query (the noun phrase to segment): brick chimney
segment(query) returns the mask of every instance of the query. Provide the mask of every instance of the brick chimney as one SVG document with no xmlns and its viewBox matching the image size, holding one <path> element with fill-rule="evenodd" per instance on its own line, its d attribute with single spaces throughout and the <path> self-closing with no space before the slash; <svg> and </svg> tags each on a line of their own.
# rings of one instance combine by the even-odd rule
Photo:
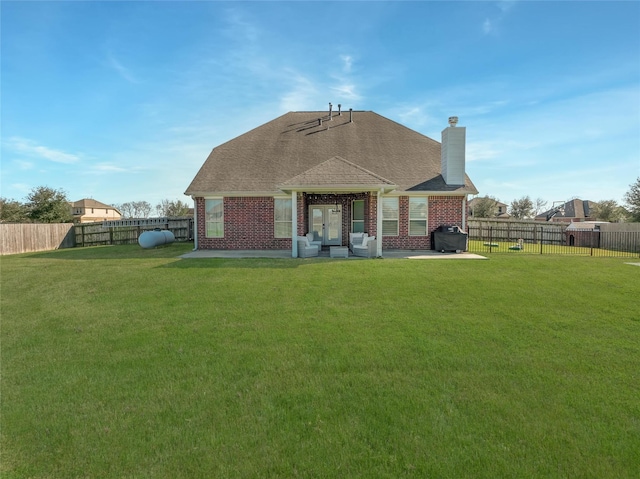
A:
<svg viewBox="0 0 640 479">
<path fill-rule="evenodd" d="M 449 117 L 449 126 L 442 131 L 441 154 L 441 172 L 445 182 L 448 185 L 464 185 L 465 181 L 465 154 L 466 132 L 466 127 L 457 127 L 458 117 Z"/>
</svg>

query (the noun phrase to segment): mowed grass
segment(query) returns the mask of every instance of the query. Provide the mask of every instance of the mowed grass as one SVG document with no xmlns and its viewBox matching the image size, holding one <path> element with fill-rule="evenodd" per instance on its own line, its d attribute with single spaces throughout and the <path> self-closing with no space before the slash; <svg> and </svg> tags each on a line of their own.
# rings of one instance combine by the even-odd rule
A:
<svg viewBox="0 0 640 479">
<path fill-rule="evenodd" d="M 482 261 L 465 260 L 177 259 L 192 246 L 177 244 L 149 251 L 135 246 L 87 248 L 1 258 L 2 371 L 0 472 L 3 478 L 411 478 L 640 478 L 640 268 L 617 258 L 497 255 Z"/>
</svg>

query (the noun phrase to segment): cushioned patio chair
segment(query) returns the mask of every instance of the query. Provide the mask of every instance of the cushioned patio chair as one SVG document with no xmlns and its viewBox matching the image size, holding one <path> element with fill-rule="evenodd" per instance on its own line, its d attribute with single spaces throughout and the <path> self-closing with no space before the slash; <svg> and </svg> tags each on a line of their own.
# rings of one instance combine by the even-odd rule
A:
<svg viewBox="0 0 640 479">
<path fill-rule="evenodd" d="M 377 253 L 377 242 L 375 236 L 365 236 L 361 244 L 354 244 L 352 248 L 352 252 L 354 256 L 371 258 L 372 257 L 376 257 Z"/>
<path fill-rule="evenodd" d="M 364 238 L 368 236 L 368 234 L 366 233 L 349 233 L 349 249 L 353 254 L 353 247 L 356 246 L 361 246 Z"/>
<path fill-rule="evenodd" d="M 319 247 L 316 245 L 311 245 L 308 238 L 306 236 L 302 236 L 297 238 L 298 257 L 301 258 L 315 257 L 319 255 Z"/>
<path fill-rule="evenodd" d="M 322 241 L 320 240 L 316 240 L 315 238 L 315 234 L 312 232 L 305 234 L 309 241 L 309 244 L 318 246 L 318 249 L 321 250 L 322 248 Z"/>
</svg>

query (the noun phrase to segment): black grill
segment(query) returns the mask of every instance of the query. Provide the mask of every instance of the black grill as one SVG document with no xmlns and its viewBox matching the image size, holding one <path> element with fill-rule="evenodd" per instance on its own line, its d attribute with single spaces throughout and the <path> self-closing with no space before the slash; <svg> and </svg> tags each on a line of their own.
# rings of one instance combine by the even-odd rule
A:
<svg viewBox="0 0 640 479">
<path fill-rule="evenodd" d="M 462 231 L 458 226 L 448 225 L 440 225 L 432 234 L 432 247 L 434 250 L 443 252 L 448 251 L 467 251 L 467 234 Z"/>
</svg>

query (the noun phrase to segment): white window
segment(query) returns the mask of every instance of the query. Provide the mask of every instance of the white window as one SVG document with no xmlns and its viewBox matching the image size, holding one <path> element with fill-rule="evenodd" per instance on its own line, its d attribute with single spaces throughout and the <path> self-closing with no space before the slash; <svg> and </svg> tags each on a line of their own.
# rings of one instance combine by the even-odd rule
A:
<svg viewBox="0 0 640 479">
<path fill-rule="evenodd" d="M 276 199 L 274 201 L 274 238 L 290 238 L 292 233 L 292 199 Z"/>
<path fill-rule="evenodd" d="M 409 236 L 425 236 L 427 233 L 427 197 L 409 197 Z"/>
<path fill-rule="evenodd" d="M 398 198 L 394 197 L 395 198 L 382 198 L 382 215 L 383 219 L 382 230 L 382 234 L 386 236 L 398 236 L 399 203 Z"/>
<path fill-rule="evenodd" d="M 223 199 L 205 199 L 205 213 L 206 233 L 206 237 L 213 238 L 224 237 L 224 208 Z"/>
<path fill-rule="evenodd" d="M 354 200 L 352 203 L 352 221 L 351 232 L 355 233 L 359 233 L 364 232 L 364 200 Z"/>
</svg>

